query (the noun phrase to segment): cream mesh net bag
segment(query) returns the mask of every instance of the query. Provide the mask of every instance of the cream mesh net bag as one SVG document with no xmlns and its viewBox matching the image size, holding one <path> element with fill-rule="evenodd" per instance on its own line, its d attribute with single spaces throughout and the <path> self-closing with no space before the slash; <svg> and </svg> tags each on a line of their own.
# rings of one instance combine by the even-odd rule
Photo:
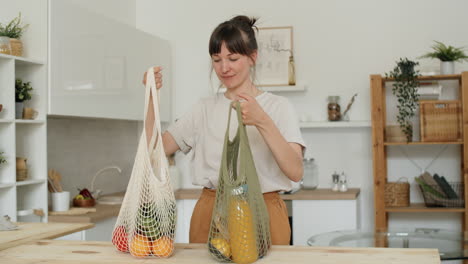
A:
<svg viewBox="0 0 468 264">
<path fill-rule="evenodd" d="M 174 239 L 176 220 L 176 203 L 168 172 L 168 162 L 163 148 L 161 131 L 159 107 L 159 92 L 156 88 L 153 69 L 151 68 L 147 73 L 144 120 L 144 128 L 141 135 L 130 180 L 126 192 L 112 236 L 112 242 L 119 251 L 127 252 L 136 257 L 170 257 L 174 250 Z M 149 108 L 149 101 L 151 95 L 152 97 L 155 120 L 149 145 L 147 141 L 146 128 L 146 119 Z"/>
</svg>

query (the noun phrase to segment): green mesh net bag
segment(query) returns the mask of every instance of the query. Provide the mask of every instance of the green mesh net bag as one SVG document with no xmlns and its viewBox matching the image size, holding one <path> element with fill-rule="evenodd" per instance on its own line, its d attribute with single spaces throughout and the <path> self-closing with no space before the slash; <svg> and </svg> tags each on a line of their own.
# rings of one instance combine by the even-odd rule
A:
<svg viewBox="0 0 468 264">
<path fill-rule="evenodd" d="M 229 138 L 229 132 L 232 110 L 229 111 L 228 125 L 226 131 L 215 204 L 213 210 L 208 241 L 208 247 L 211 254 L 217 260 L 223 262 L 232 262 L 241 264 L 252 263 L 266 255 L 271 243 L 269 224 L 269 217 L 260 186 L 248 140 L 245 126 L 242 121 L 239 102 L 234 105 L 236 106 L 238 125 L 237 133 L 231 142 Z"/>
<path fill-rule="evenodd" d="M 112 242 L 117 250 L 127 252 L 136 257 L 159 258 L 168 258 L 174 253 L 174 244 L 176 220 L 176 202 L 169 176 L 168 163 L 163 147 L 162 140 L 159 107 L 159 92 L 156 88 L 153 68 L 147 71 L 147 82 L 146 86 L 144 127 L 139 142 L 132 172 L 127 189 L 112 235 Z M 153 108 L 155 120 L 151 135 L 147 139 L 146 130 L 150 96 L 153 97 Z"/>
</svg>

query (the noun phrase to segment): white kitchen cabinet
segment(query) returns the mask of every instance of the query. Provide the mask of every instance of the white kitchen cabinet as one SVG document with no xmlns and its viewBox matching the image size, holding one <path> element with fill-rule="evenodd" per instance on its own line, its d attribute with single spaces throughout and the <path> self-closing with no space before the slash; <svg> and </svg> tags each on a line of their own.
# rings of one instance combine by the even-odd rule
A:
<svg viewBox="0 0 468 264">
<path fill-rule="evenodd" d="M 293 236 L 293 245 L 307 245 L 307 239 L 314 235 L 331 231 L 351 229 L 357 229 L 360 227 L 359 214 L 359 198 L 347 200 L 292 200 L 292 216 L 293 226 L 292 230 Z M 189 238 L 190 222 L 193 211 L 197 201 L 196 199 L 185 199 L 181 200 L 177 200 L 177 214 L 176 243 L 189 243 Z"/>
<path fill-rule="evenodd" d="M 307 245 L 307 241 L 311 236 L 326 232 L 342 230 L 353 230 L 360 228 L 359 213 L 359 199 L 355 199 L 353 200 L 293 200 L 292 205 L 293 245 Z"/>
<path fill-rule="evenodd" d="M 6 158 L 7 164 L 0 164 L 0 215 L 9 215 L 13 221 L 32 222 L 47 221 L 47 154 L 46 145 L 47 79 L 47 0 L 29 1 L 21 0 L 15 1 L 0 0 L 0 16 L 3 22 L 14 18 L 21 12 L 24 23 L 31 24 L 22 37 L 24 47 L 23 57 L 18 57 L 0 54 L 0 104 L 3 104 L 3 110 L 0 114 L 0 150 Z M 38 115 L 35 120 L 29 120 L 15 119 L 15 78 L 20 78 L 25 82 L 30 82 L 33 88 L 31 100 L 25 102 L 25 107 L 31 107 L 38 111 Z M 16 181 L 16 157 L 22 157 L 27 159 L 28 169 L 28 178 L 23 181 Z M 42 210 L 46 216 L 34 215 L 34 210 Z"/>
<path fill-rule="evenodd" d="M 68 1 L 58 0 L 49 0 L 49 69 L 50 77 L 49 106 L 48 115 L 139 120 L 143 118 L 144 90 L 142 83 L 143 74 L 150 66 L 161 65 L 164 69 L 164 89 L 161 89 L 161 107 L 162 121 L 171 122 L 171 51 L 168 41 L 138 30 L 133 27 L 91 12 Z"/>
<path fill-rule="evenodd" d="M 175 243 L 189 243 L 189 238 L 190 222 L 193 211 L 197 201 L 197 199 L 185 199 L 181 200 L 177 200 L 177 221 L 175 239 Z"/>
<path fill-rule="evenodd" d="M 118 217 L 111 217 L 98 222 L 97 222 L 93 228 L 73 233 L 56 239 L 59 240 L 77 240 L 98 241 L 111 241 L 111 238 L 114 227 Z"/>
</svg>

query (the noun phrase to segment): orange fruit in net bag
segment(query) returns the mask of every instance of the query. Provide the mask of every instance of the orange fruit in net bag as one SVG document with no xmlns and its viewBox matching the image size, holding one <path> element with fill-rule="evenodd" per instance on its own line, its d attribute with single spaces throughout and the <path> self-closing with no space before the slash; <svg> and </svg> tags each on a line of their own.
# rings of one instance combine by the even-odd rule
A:
<svg viewBox="0 0 468 264">
<path fill-rule="evenodd" d="M 152 244 L 149 238 L 136 234 L 133 238 L 129 244 L 129 250 L 132 255 L 138 257 L 143 257 L 147 256 L 151 253 L 152 245 Z"/>
<path fill-rule="evenodd" d="M 160 257 L 168 257 L 173 254 L 174 248 L 174 244 L 172 239 L 168 237 L 164 236 L 152 242 L 152 251 L 153 255 Z"/>
</svg>

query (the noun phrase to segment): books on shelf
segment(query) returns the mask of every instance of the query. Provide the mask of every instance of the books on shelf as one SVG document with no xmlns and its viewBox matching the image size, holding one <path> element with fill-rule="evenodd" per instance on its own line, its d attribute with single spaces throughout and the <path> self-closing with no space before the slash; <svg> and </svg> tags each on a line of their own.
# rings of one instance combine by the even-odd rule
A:
<svg viewBox="0 0 468 264">
<path fill-rule="evenodd" d="M 440 97 L 442 89 L 442 85 L 440 85 L 438 81 L 420 81 L 419 86 L 417 89 L 417 93 L 419 94 L 419 99 L 422 100 L 436 100 Z"/>
</svg>

